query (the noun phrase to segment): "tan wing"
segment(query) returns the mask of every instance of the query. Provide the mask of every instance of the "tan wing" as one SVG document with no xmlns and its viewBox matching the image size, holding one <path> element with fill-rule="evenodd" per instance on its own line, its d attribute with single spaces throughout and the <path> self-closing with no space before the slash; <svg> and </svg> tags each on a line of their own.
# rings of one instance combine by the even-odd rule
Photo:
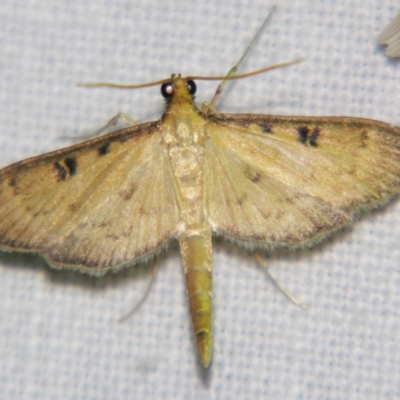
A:
<svg viewBox="0 0 400 400">
<path fill-rule="evenodd" d="M 81 269 L 94 274 L 104 273 L 108 268 L 117 268 L 150 255 L 157 250 L 170 238 L 176 236 L 179 222 L 179 215 L 170 167 L 161 145 L 161 132 L 156 122 L 139 125 L 65 149 L 16 163 L 0 171 L 0 248 L 7 250 L 35 251 L 43 254 L 53 266 Z"/>
<path fill-rule="evenodd" d="M 377 121 L 349 118 L 309 118 L 254 115 L 224 115 L 218 114 L 211 117 L 207 132 L 209 137 L 206 147 L 205 166 L 205 206 L 212 230 L 251 247 L 269 247 L 312 243 L 351 221 L 353 214 L 357 211 L 381 204 L 400 191 L 400 129 Z"/>
</svg>

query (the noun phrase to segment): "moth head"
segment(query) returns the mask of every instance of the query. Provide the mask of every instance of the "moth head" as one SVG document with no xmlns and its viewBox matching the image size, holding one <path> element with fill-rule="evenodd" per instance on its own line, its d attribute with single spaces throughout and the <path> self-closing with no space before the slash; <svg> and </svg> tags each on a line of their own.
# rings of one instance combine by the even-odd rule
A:
<svg viewBox="0 0 400 400">
<path fill-rule="evenodd" d="M 173 74 L 170 81 L 163 83 L 160 88 L 162 96 L 169 102 L 173 97 L 183 97 L 193 99 L 197 89 L 195 82 L 192 79 L 182 78 L 180 74 L 177 75 Z"/>
</svg>

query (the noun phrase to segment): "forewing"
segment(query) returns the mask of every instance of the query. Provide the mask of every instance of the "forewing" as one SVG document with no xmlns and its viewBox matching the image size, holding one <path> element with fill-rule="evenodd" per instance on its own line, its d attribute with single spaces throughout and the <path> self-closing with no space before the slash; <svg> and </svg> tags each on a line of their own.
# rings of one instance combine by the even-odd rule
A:
<svg viewBox="0 0 400 400">
<path fill-rule="evenodd" d="M 0 249 L 31 251 L 42 253 L 53 266 L 81 269 L 89 273 L 104 273 L 107 269 L 121 267 L 147 257 L 159 249 L 167 240 L 176 235 L 179 223 L 179 213 L 174 191 L 172 173 L 161 143 L 161 127 L 156 123 L 147 123 L 132 127 L 65 149 L 16 163 L 0 171 Z"/>
<path fill-rule="evenodd" d="M 355 212 L 383 203 L 400 191 L 400 129 L 384 123 L 370 120 L 337 117 L 325 118 L 281 117 L 277 116 L 216 114 L 211 116 L 207 131 L 209 139 L 206 146 L 205 169 L 205 208 L 213 231 L 229 237 L 250 247 L 269 247 L 312 243 L 350 222 Z"/>
</svg>

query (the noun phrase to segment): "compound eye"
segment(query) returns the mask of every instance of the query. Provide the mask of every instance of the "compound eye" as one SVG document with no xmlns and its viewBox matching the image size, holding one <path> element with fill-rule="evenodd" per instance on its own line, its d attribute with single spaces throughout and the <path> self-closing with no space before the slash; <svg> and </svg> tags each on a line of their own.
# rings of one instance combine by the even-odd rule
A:
<svg viewBox="0 0 400 400">
<path fill-rule="evenodd" d="M 161 89 L 160 88 L 162 96 L 166 99 L 171 98 L 174 92 L 174 86 L 172 82 L 169 82 L 162 84 Z"/>
<path fill-rule="evenodd" d="M 190 94 L 193 95 L 196 93 L 197 87 L 194 81 L 190 80 L 188 81 L 187 82 L 187 87 Z"/>
</svg>

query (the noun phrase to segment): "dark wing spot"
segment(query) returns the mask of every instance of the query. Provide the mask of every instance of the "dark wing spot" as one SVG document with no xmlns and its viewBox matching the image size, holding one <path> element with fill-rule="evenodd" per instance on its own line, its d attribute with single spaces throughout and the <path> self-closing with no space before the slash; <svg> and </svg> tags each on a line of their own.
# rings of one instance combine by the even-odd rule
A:
<svg viewBox="0 0 400 400">
<path fill-rule="evenodd" d="M 253 183 L 257 183 L 261 181 L 261 176 L 257 171 L 250 179 Z"/>
<path fill-rule="evenodd" d="M 309 128 L 305 126 L 301 126 L 303 127 L 298 127 L 297 130 L 299 137 L 300 142 L 305 144 L 306 143 L 308 138 Z"/>
<path fill-rule="evenodd" d="M 238 206 L 240 206 L 244 203 L 247 198 L 248 197 L 246 193 L 243 194 L 238 198 L 236 203 L 240 205 Z"/>
<path fill-rule="evenodd" d="M 77 210 L 77 204 L 72 202 L 67 205 L 67 210 L 73 213 Z"/>
<path fill-rule="evenodd" d="M 127 201 L 130 200 L 136 191 L 137 189 L 132 183 L 129 187 L 123 188 L 119 191 L 119 195 L 125 200 Z"/>
<path fill-rule="evenodd" d="M 55 162 L 54 164 L 54 168 L 56 175 L 57 182 L 58 181 L 63 181 L 65 180 L 67 176 L 67 172 L 65 168 L 58 162 Z"/>
<path fill-rule="evenodd" d="M 17 185 L 17 183 L 16 178 L 11 178 L 9 181 L 9 186 L 14 187 L 18 186 Z"/>
<path fill-rule="evenodd" d="M 363 148 L 367 147 L 367 143 L 369 136 L 368 138 L 368 134 L 366 130 L 362 130 L 360 134 L 361 146 Z"/>
<path fill-rule="evenodd" d="M 71 176 L 75 175 L 77 168 L 77 162 L 75 158 L 66 158 L 64 161 L 65 164 L 67 168 L 70 175 Z"/>
<path fill-rule="evenodd" d="M 117 241 L 119 238 L 119 236 L 115 234 L 107 234 L 106 237 L 108 239 L 112 239 L 110 240 Z"/>
<path fill-rule="evenodd" d="M 140 207 L 139 210 L 140 215 L 147 215 L 149 214 L 148 210 L 144 207 Z"/>
<path fill-rule="evenodd" d="M 261 174 L 253 169 L 247 168 L 244 172 L 245 175 L 248 179 L 254 183 L 257 183 L 261 181 Z"/>
<path fill-rule="evenodd" d="M 318 138 L 320 134 L 320 130 L 317 126 L 313 131 L 309 139 L 309 144 L 312 146 L 316 147 L 317 145 L 317 138 Z"/>
<path fill-rule="evenodd" d="M 264 131 L 262 132 L 268 133 L 272 133 L 272 126 L 269 124 L 260 124 L 260 128 Z"/>
<path fill-rule="evenodd" d="M 110 150 L 109 147 L 110 147 L 110 143 L 108 142 L 104 143 L 98 148 L 98 155 L 101 156 L 108 154 Z"/>
<path fill-rule="evenodd" d="M 17 180 L 16 178 L 12 178 L 8 180 L 8 185 L 13 188 L 13 191 L 14 195 L 18 195 L 20 190 L 19 189 L 18 185 Z M 1 189 L 0 192 L 1 194 Z"/>
</svg>

